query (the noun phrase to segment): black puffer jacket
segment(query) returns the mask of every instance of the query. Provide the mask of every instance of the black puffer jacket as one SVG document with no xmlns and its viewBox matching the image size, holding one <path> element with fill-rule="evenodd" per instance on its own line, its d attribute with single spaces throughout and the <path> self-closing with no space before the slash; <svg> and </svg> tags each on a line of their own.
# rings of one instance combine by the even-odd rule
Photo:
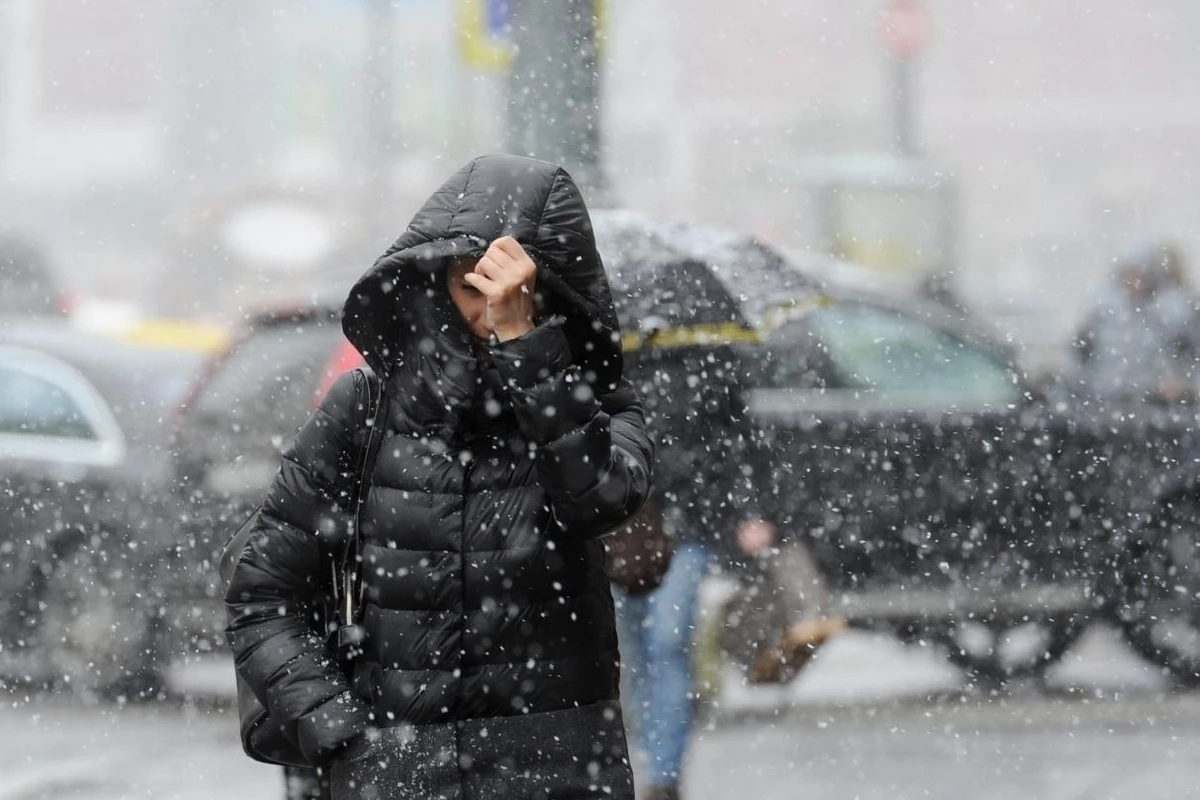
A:
<svg viewBox="0 0 1200 800">
<path fill-rule="evenodd" d="M 618 698 L 618 657 L 613 608 L 599 537 L 627 520 L 647 498 L 652 452 L 638 399 L 623 375 L 618 326 L 584 202 L 567 173 L 551 164 L 509 156 L 487 156 L 462 168 L 430 199 L 405 232 L 355 287 L 345 307 L 344 330 L 388 388 L 387 426 L 363 512 L 366 654 L 348 678 L 326 657 L 304 616 L 303 601 L 330 569 L 319 532 L 335 526 L 365 426 L 366 380 L 345 376 L 289 448 L 265 505 L 260 529 L 239 564 L 227 594 L 230 641 L 240 673 L 295 725 L 294 736 L 315 764 L 335 759 L 334 781 L 391 782 L 394 797 L 500 798 L 633 797 Z M 488 242 L 507 234 L 519 240 L 536 262 L 544 322 L 524 337 L 491 347 L 472 341 L 449 299 L 443 271 L 449 257 L 481 255 Z M 383 729 L 375 742 L 359 738 L 368 726 Z"/>
</svg>

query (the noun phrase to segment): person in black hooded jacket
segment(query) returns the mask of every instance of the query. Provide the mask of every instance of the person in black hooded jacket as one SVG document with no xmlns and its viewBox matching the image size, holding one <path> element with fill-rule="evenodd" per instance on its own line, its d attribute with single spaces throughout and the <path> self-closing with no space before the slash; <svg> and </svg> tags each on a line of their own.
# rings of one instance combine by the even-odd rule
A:
<svg viewBox="0 0 1200 800">
<path fill-rule="evenodd" d="M 228 637 L 239 673 L 273 711 L 314 766 L 328 766 L 333 797 L 476 799 L 634 797 L 618 692 L 619 655 L 601 537 L 634 516 L 649 492 L 653 451 L 636 394 L 624 377 L 619 328 L 583 198 L 567 173 L 557 166 L 526 158 L 496 154 L 475 159 L 453 175 L 428 201 L 403 234 L 356 284 L 345 305 L 343 328 L 378 378 L 343 375 L 286 452 L 258 523 L 227 590 Z M 386 393 L 383 436 L 361 512 L 364 650 L 347 675 L 329 655 L 308 620 L 305 603 L 330 568 L 328 536 L 353 489 L 354 461 L 366 433 L 369 380 L 381 380 Z"/>
</svg>

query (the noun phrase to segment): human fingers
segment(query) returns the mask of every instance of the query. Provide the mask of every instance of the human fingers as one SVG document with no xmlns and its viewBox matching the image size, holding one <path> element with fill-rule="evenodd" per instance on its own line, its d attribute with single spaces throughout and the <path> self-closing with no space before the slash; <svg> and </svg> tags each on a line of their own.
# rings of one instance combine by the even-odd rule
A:
<svg viewBox="0 0 1200 800">
<path fill-rule="evenodd" d="M 496 259 L 503 264 L 510 262 L 520 266 L 524 274 L 536 274 L 536 266 L 528 253 L 524 248 L 515 238 L 508 236 L 495 240 L 489 249 L 503 254 L 503 258 Z"/>
<path fill-rule="evenodd" d="M 515 259 L 518 259 L 529 256 L 518 240 L 511 236 L 503 236 L 493 241 L 492 245 L 503 251 Z"/>
<path fill-rule="evenodd" d="M 463 281 L 471 286 L 475 288 L 487 297 L 496 297 L 504 292 L 504 287 L 499 284 L 485 275 L 478 272 L 471 272 L 463 274 Z"/>
<path fill-rule="evenodd" d="M 492 242 L 485 253 L 485 256 L 490 258 L 503 267 L 516 263 L 518 259 L 503 243 L 505 239 L 499 239 Z M 510 238 L 509 241 L 515 241 Z"/>
<path fill-rule="evenodd" d="M 493 281 L 507 284 L 516 282 L 513 276 L 514 268 L 510 265 L 503 264 L 489 254 L 485 254 L 477 263 L 474 270 L 475 274 L 482 275 Z"/>
<path fill-rule="evenodd" d="M 737 542 L 739 547 L 746 555 L 755 556 L 765 548 L 767 544 L 755 536 L 744 533 L 738 533 Z"/>
<path fill-rule="evenodd" d="M 532 291 L 536 278 L 536 269 L 531 262 L 500 261 L 486 254 L 476 265 L 476 272 L 506 287 L 524 286 L 526 291 Z"/>
<path fill-rule="evenodd" d="M 745 522 L 739 526 L 737 532 L 737 540 L 740 547 L 744 552 L 750 555 L 757 555 L 774 544 L 775 536 L 774 527 L 769 523 L 759 520 Z"/>
<path fill-rule="evenodd" d="M 495 258 L 491 255 L 486 256 L 477 264 L 476 271 L 487 276 L 491 279 L 509 287 L 524 286 L 526 291 L 532 291 L 536 278 L 536 267 L 529 261 L 515 261 L 510 259 L 505 255 L 501 254 Z"/>
<path fill-rule="evenodd" d="M 518 241 L 507 236 L 506 239 L 499 239 L 493 242 L 491 247 L 488 251 L 494 261 L 508 271 L 512 277 L 512 282 L 526 284 L 531 290 L 538 273 L 538 268 Z"/>
</svg>

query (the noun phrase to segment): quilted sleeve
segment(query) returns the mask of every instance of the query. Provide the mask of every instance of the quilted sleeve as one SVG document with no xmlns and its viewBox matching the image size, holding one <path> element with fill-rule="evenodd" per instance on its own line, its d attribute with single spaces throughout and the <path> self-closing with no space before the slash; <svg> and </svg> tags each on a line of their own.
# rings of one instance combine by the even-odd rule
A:
<svg viewBox="0 0 1200 800">
<path fill-rule="evenodd" d="M 636 513 L 648 496 L 654 454 L 641 406 L 631 385 L 626 380 L 613 392 L 599 398 L 572 360 L 571 352 L 560 321 L 551 321 L 516 339 L 493 348 L 492 359 L 500 373 L 524 436 L 532 443 L 542 483 L 549 496 L 557 522 L 566 532 L 585 537 L 597 537 L 613 531 Z"/>
<path fill-rule="evenodd" d="M 226 634 L 240 674 L 313 764 L 322 764 L 366 727 L 369 717 L 367 708 L 351 690 L 348 681 L 324 645 L 324 632 L 315 628 L 313 599 L 330 578 L 332 561 L 328 541 L 336 538 L 351 505 L 360 439 L 365 428 L 369 389 L 361 371 L 341 377 L 286 450 L 249 542 L 234 571 L 225 597 L 228 619 Z"/>
</svg>

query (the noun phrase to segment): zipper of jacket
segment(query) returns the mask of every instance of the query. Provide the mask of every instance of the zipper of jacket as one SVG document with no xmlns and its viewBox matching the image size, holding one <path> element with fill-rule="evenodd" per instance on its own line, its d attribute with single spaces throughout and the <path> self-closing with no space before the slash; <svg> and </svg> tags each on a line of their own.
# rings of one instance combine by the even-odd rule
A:
<svg viewBox="0 0 1200 800">
<path fill-rule="evenodd" d="M 468 522 L 468 508 L 470 493 L 470 482 L 477 458 L 476 451 L 479 442 L 466 441 L 463 481 L 462 523 L 460 527 L 460 546 L 462 569 L 460 587 L 460 600 L 462 611 L 462 646 L 460 650 L 460 679 L 458 685 L 458 696 L 460 703 L 464 689 L 466 662 L 467 658 L 471 613 L 467 603 Z M 491 362 L 489 351 L 485 348 L 479 348 L 475 350 L 478 366 L 485 369 Z M 462 716 L 456 712 L 456 718 Z"/>
<path fill-rule="evenodd" d="M 470 489 L 470 480 L 475 462 L 474 454 L 466 450 L 467 458 L 464 467 L 462 493 L 462 518 L 460 528 L 460 598 L 462 629 L 462 637 L 459 660 L 459 678 L 457 687 L 455 716 L 456 726 L 460 718 L 461 701 L 464 688 L 468 638 L 469 612 L 467 606 L 467 529 L 468 519 L 467 514 Z"/>
</svg>

